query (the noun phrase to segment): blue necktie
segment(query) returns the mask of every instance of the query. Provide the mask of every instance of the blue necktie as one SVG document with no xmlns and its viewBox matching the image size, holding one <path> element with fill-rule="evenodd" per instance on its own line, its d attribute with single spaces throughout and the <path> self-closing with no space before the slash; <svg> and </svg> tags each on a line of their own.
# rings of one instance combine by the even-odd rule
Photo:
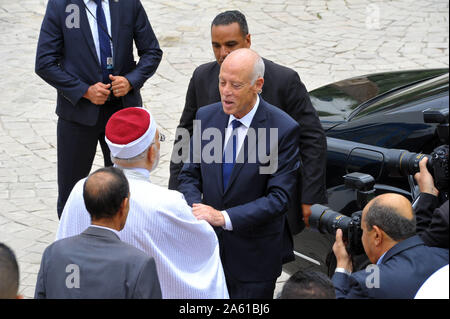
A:
<svg viewBox="0 0 450 319">
<path fill-rule="evenodd" d="M 104 12 L 102 6 L 102 0 L 95 0 L 96 4 L 97 4 L 96 15 L 97 26 L 99 38 L 100 54 L 101 63 L 103 78 L 103 83 L 107 84 L 111 82 L 109 78 L 109 74 L 112 74 L 112 61 L 111 61 L 108 69 L 107 57 L 112 59 L 112 55 L 110 38 L 107 32 L 108 29 Z"/>
<path fill-rule="evenodd" d="M 231 122 L 233 129 L 231 135 L 225 147 L 222 160 L 223 185 L 223 189 L 225 190 L 232 172 L 234 165 L 236 161 L 237 145 L 237 134 L 236 129 L 243 124 L 239 120 L 234 120 Z"/>
</svg>

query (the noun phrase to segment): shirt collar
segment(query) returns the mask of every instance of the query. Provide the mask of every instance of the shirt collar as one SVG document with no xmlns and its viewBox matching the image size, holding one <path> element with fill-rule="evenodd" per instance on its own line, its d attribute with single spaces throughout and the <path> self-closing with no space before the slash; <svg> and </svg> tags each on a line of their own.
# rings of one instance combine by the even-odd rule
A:
<svg viewBox="0 0 450 319">
<path fill-rule="evenodd" d="M 120 237 L 119 233 L 120 234 L 117 230 L 107 227 L 91 224 L 90 227 L 92 227 L 108 230 L 114 232 L 120 239 Z"/>
<path fill-rule="evenodd" d="M 93 0 L 84 0 L 84 3 L 87 5 L 90 1 L 91 3 L 91 1 L 95 3 L 95 1 Z M 104 2 L 108 3 L 108 0 L 102 0 L 102 2 Z"/>
<path fill-rule="evenodd" d="M 378 260 L 376 264 L 379 265 L 380 265 L 383 259 L 383 258 L 387 252 L 387 250 Z"/>
<path fill-rule="evenodd" d="M 115 167 L 119 168 L 125 171 L 126 170 L 134 171 L 135 172 L 142 176 L 144 179 L 149 180 L 150 180 L 150 171 L 144 168 L 132 167 L 127 167 L 127 168 L 120 166 L 116 164 L 114 164 L 114 168 Z"/>
<path fill-rule="evenodd" d="M 234 115 L 230 115 L 228 125 L 230 125 L 232 121 L 236 119 L 237 120 L 241 122 L 246 128 L 249 128 L 259 105 L 260 99 L 259 95 L 257 95 L 256 103 L 250 111 L 249 113 L 248 113 L 240 119 L 237 119 Z"/>
</svg>

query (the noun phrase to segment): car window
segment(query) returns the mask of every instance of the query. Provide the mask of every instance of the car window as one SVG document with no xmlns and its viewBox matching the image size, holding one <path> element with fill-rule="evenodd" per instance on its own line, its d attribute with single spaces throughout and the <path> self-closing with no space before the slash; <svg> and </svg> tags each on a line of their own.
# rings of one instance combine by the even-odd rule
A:
<svg viewBox="0 0 450 319">
<path fill-rule="evenodd" d="M 395 91 L 366 106 L 362 106 L 352 114 L 350 115 L 349 120 L 354 120 L 360 118 L 369 114 L 373 114 L 377 112 L 390 110 L 411 103 L 417 104 L 422 100 L 425 102 L 437 97 L 448 95 L 448 74 L 441 76 L 399 91 Z"/>
</svg>

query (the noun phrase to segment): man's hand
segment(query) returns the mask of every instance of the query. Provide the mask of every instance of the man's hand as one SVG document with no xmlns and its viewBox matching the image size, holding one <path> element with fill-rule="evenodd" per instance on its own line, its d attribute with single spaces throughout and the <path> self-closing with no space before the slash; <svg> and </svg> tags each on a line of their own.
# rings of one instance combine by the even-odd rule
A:
<svg viewBox="0 0 450 319">
<path fill-rule="evenodd" d="M 202 204 L 193 204 L 192 209 L 193 215 L 199 220 L 203 220 L 207 221 L 210 225 L 215 226 L 225 226 L 225 219 L 222 213 L 219 211 L 210 206 Z"/>
<path fill-rule="evenodd" d="M 104 84 L 100 82 L 97 83 L 89 87 L 87 91 L 83 96 L 85 98 L 89 100 L 94 104 L 99 105 L 103 105 L 106 101 L 110 93 L 109 87 L 110 89 L 111 85 L 112 84 Z"/>
<path fill-rule="evenodd" d="M 125 77 L 121 76 L 114 76 L 110 74 L 109 77 L 112 82 L 112 89 L 114 96 L 118 97 L 125 96 L 131 89 L 132 88 L 130 83 L 129 82 Z"/>
<path fill-rule="evenodd" d="M 302 208 L 303 219 L 306 226 L 307 227 L 309 228 L 309 218 L 312 213 L 311 210 L 311 206 L 313 205 L 305 204 L 301 204 Z"/>
<path fill-rule="evenodd" d="M 337 260 L 337 268 L 343 268 L 347 270 L 348 272 L 352 272 L 353 268 L 351 259 L 347 252 L 345 245 L 342 238 L 343 234 L 341 229 L 337 229 L 336 234 L 336 240 L 332 248 Z"/>
<path fill-rule="evenodd" d="M 428 159 L 429 158 L 425 157 L 419 162 L 419 167 L 420 171 L 414 175 L 414 177 L 416 181 L 417 182 L 421 193 L 427 193 L 436 196 L 438 196 L 439 192 L 437 188 L 435 187 L 433 178 L 431 174 L 429 172 L 426 166 Z"/>
</svg>

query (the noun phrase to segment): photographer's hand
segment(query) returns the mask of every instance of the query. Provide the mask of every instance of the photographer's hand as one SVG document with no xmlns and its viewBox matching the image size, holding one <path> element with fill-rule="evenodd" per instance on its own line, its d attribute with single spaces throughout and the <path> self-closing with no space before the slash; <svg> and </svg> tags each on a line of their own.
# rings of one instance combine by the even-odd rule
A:
<svg viewBox="0 0 450 319">
<path fill-rule="evenodd" d="M 415 179 L 418 184 L 421 193 L 427 193 L 436 196 L 438 196 L 439 192 L 437 188 L 436 188 L 434 184 L 434 180 L 432 176 L 429 172 L 426 166 L 428 159 L 429 158 L 425 157 L 419 162 L 419 166 L 420 172 L 416 173 L 414 176 Z"/>
<path fill-rule="evenodd" d="M 341 229 L 336 230 L 336 240 L 332 248 L 337 260 L 337 268 L 343 268 L 347 271 L 351 273 L 353 269 L 352 262 L 351 258 L 347 252 L 345 244 L 343 240 L 343 234 Z"/>
</svg>

